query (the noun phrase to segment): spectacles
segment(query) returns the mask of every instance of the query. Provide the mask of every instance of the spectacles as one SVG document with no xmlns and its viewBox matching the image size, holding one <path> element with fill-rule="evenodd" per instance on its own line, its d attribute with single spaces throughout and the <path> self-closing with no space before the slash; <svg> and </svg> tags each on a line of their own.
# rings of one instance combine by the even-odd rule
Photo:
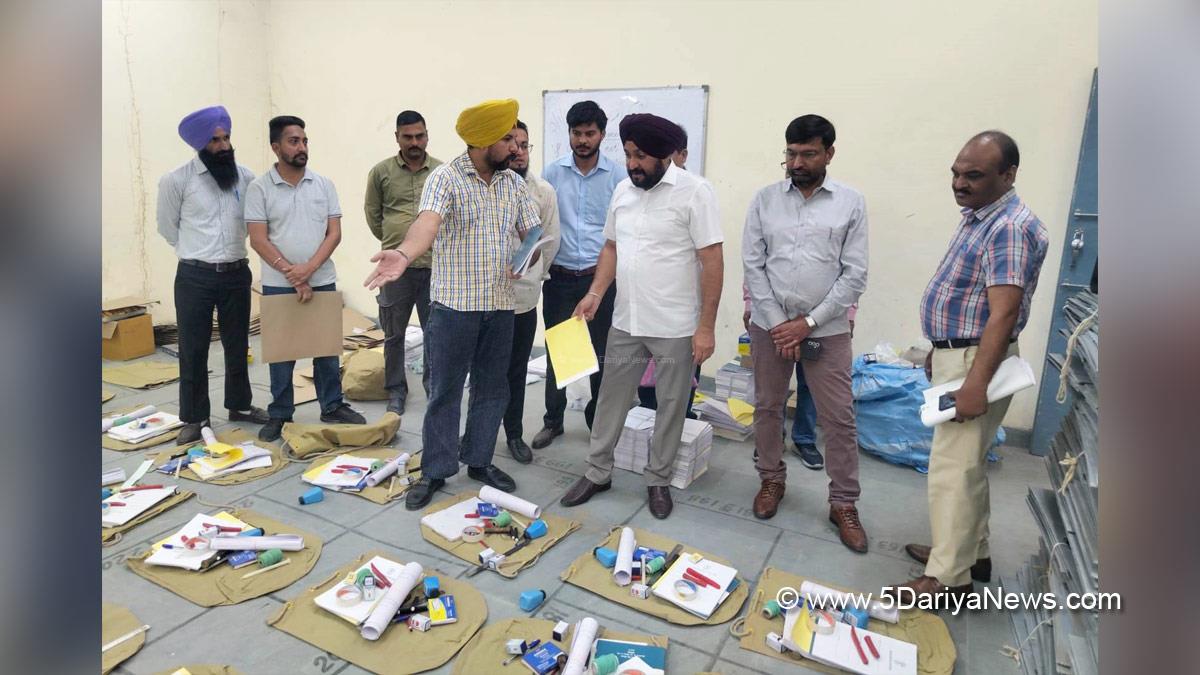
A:
<svg viewBox="0 0 1200 675">
<path fill-rule="evenodd" d="M 790 149 L 783 152 L 784 160 L 785 161 L 780 164 L 785 166 L 789 163 L 794 162 L 798 157 L 808 161 L 816 159 L 820 153 L 813 150 L 807 150 L 798 154 Z"/>
<path fill-rule="evenodd" d="M 535 147 L 534 144 L 527 143 L 525 144 L 518 144 L 518 149 L 526 152 L 530 151 Z"/>
</svg>

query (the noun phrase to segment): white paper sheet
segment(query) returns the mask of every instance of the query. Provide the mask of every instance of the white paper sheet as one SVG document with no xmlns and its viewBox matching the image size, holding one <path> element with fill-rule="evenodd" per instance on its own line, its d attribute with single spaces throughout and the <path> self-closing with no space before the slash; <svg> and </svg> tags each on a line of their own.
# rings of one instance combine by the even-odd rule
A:
<svg viewBox="0 0 1200 675">
<path fill-rule="evenodd" d="M 368 458 L 361 458 L 347 454 L 338 456 L 331 461 L 321 466 L 321 471 L 310 478 L 310 472 L 303 473 L 302 481 L 325 488 L 336 490 L 352 489 L 362 482 L 370 470 L 370 466 L 375 460 Z M 352 466 L 358 466 L 363 470 L 361 474 L 350 472 L 335 473 L 334 470 L 340 466 Z"/>
<path fill-rule="evenodd" d="M 133 486 L 146 474 L 155 462 L 151 459 L 143 462 L 126 481 L 122 483 L 119 489 L 123 490 Z"/>
<path fill-rule="evenodd" d="M 129 443 L 137 443 L 155 436 L 160 435 L 172 429 L 180 427 L 184 424 L 176 415 L 164 412 L 158 412 L 142 419 L 138 419 L 110 428 L 106 433 L 111 437 Z M 142 421 L 146 422 L 146 428 L 137 428 Z"/>
<path fill-rule="evenodd" d="M 631 572 L 632 568 L 632 555 L 636 545 L 634 531 L 628 527 L 623 527 L 621 532 L 613 576 L 616 583 L 620 586 L 628 586 L 632 580 Z"/>
<path fill-rule="evenodd" d="M 403 566 L 396 562 L 379 556 L 375 556 L 338 583 L 316 597 L 314 601 L 320 607 L 357 626 L 363 623 L 383 597 L 384 592 L 377 592 L 375 600 L 371 601 L 362 600 L 351 605 L 343 605 L 338 602 L 336 595 L 338 590 L 347 586 L 354 585 L 353 581 L 358 571 L 364 569 L 369 570 L 371 565 L 375 565 L 383 575 L 390 579 L 399 578 Z"/>
<path fill-rule="evenodd" d="M 421 524 L 428 526 L 441 536 L 451 541 L 457 541 L 461 538 L 463 528 L 469 525 L 479 523 L 465 517 L 468 514 L 476 512 L 477 507 L 480 502 L 478 498 L 473 497 L 464 501 L 437 512 L 426 515 L 421 518 Z"/>
<path fill-rule="evenodd" d="M 360 629 L 360 633 L 363 638 L 374 641 L 379 639 L 390 624 L 396 612 L 413 588 L 420 582 L 423 572 L 422 566 L 415 562 L 408 562 L 397 576 L 389 578 L 391 585 L 367 618 Z"/>
<path fill-rule="evenodd" d="M 592 647 L 599 629 L 598 625 L 595 619 L 591 617 L 584 617 L 576 627 L 568 655 L 568 659 L 563 670 L 564 675 L 583 675 L 587 666 Z"/>
<path fill-rule="evenodd" d="M 154 552 L 145 560 L 146 564 L 178 567 L 198 571 L 206 560 L 218 554 L 217 550 L 184 548 L 183 537 L 191 538 L 198 537 L 206 522 L 240 527 L 244 529 L 253 529 L 250 525 L 223 511 L 213 515 L 197 514 L 177 532 L 154 544 Z M 163 547 L 163 543 L 182 547 L 168 549 Z"/>
<path fill-rule="evenodd" d="M 988 385 L 986 395 L 989 403 L 1009 397 L 1022 390 L 1035 386 L 1036 380 L 1031 364 L 1016 355 L 1008 357 L 1001 362 Z M 956 416 L 956 408 L 952 407 L 945 410 L 939 410 L 939 399 L 942 395 L 959 390 L 965 381 L 962 377 L 927 389 L 923 394 L 925 403 L 920 408 L 921 422 L 929 428 L 951 420 Z"/>
<path fill-rule="evenodd" d="M 242 459 L 236 463 L 220 468 L 214 469 L 213 466 L 219 466 L 225 462 L 228 455 L 210 458 L 204 457 L 193 460 L 188 467 L 203 480 L 209 480 L 220 476 L 258 468 L 266 468 L 272 465 L 271 451 L 266 448 L 259 447 L 249 440 L 236 446 L 242 453 Z"/>
<path fill-rule="evenodd" d="M 494 504 L 503 509 L 514 512 L 529 518 L 539 518 L 542 512 L 541 507 L 528 501 L 511 494 L 503 492 L 490 486 L 485 486 L 480 489 L 479 496 L 480 501 Z"/>
<path fill-rule="evenodd" d="M 121 483 L 125 481 L 127 477 L 124 469 L 120 467 L 109 470 L 103 472 L 101 486 L 116 483 Z"/>
<path fill-rule="evenodd" d="M 123 503 L 125 506 L 110 506 L 106 512 L 102 512 L 102 527 L 114 527 L 123 525 L 161 501 L 176 493 L 176 486 L 170 486 L 159 489 L 141 490 L 125 493 L 116 492 L 107 499 L 103 500 L 103 503 Z"/>
</svg>

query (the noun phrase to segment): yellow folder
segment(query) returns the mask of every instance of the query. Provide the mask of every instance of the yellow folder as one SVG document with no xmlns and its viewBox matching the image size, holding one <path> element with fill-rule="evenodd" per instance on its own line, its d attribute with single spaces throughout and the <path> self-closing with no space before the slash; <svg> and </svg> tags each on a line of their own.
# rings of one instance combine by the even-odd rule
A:
<svg viewBox="0 0 1200 675">
<path fill-rule="evenodd" d="M 572 317 L 545 331 L 546 345 L 559 389 L 563 389 L 571 383 L 599 371 L 599 367 L 586 322 L 577 317 Z"/>
</svg>

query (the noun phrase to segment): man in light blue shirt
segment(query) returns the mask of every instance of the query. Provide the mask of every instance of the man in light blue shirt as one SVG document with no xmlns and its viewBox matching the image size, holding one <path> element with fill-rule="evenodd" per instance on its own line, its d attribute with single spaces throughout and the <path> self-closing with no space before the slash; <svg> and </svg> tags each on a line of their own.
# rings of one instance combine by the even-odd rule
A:
<svg viewBox="0 0 1200 675">
<path fill-rule="evenodd" d="M 553 186 L 557 195 L 560 226 L 560 247 L 549 268 L 549 277 L 543 284 L 543 319 L 547 329 L 567 320 L 591 287 L 600 253 L 605 241 L 603 229 L 614 187 L 628 175 L 624 168 L 601 154 L 600 147 L 605 135 L 607 116 L 595 102 L 589 100 L 576 103 L 567 111 L 566 119 L 572 152 L 544 168 L 543 179 Z M 587 324 L 601 369 L 590 377 L 591 399 L 585 409 L 585 421 L 591 430 L 604 366 L 604 354 L 614 306 L 615 288 L 614 284 L 604 293 L 594 319 Z M 555 437 L 563 434 L 563 418 L 566 406 L 566 392 L 558 388 L 552 362 L 547 367 L 544 426 L 533 438 L 532 447 L 537 450 L 548 446 Z"/>
</svg>

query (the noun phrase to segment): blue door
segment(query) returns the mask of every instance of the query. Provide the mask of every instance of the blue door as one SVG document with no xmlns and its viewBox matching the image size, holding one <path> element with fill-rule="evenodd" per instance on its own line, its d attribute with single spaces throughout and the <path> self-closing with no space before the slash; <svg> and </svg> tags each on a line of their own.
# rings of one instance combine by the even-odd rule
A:
<svg viewBox="0 0 1200 675">
<path fill-rule="evenodd" d="M 1060 405 L 1055 399 L 1059 384 L 1059 367 L 1067 342 L 1066 319 L 1063 309 L 1066 299 L 1087 288 L 1098 293 L 1098 198 L 1097 75 L 1094 71 L 1072 200 L 1067 222 L 1062 260 L 1056 283 L 1052 321 L 1030 445 L 1031 452 L 1036 455 L 1045 455 L 1053 438 L 1072 403 L 1071 397 Z"/>
</svg>

